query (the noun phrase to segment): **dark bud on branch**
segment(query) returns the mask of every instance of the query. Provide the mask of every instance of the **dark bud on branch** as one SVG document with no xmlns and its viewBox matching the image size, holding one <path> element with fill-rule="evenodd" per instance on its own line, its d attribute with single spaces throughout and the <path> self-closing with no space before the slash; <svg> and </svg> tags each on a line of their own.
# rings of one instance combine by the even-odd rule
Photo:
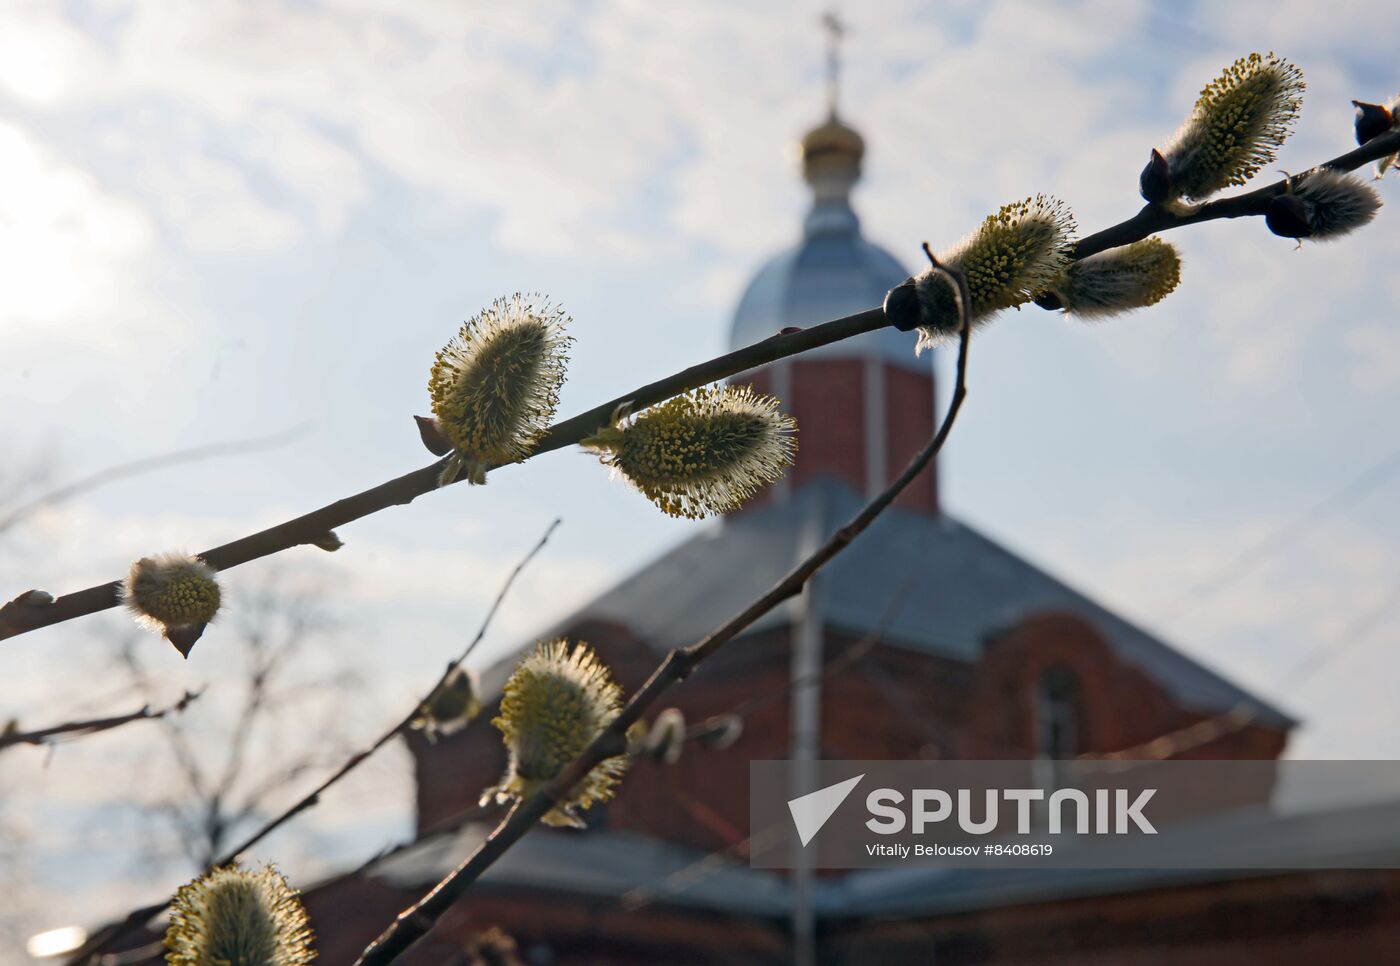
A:
<svg viewBox="0 0 1400 966">
<path fill-rule="evenodd" d="M 446 456 L 453 448 L 452 444 L 441 431 L 435 418 L 414 415 L 414 419 L 417 424 L 421 439 L 426 449 L 435 456 Z"/>
<path fill-rule="evenodd" d="M 1284 194 L 1271 199 L 1265 214 L 1266 225 L 1274 234 L 1284 237 L 1297 239 L 1309 237 L 1313 232 L 1308 219 L 1306 206 L 1295 194 Z"/>
<path fill-rule="evenodd" d="M 921 308 L 914 279 L 910 278 L 888 292 L 884 301 L 883 310 L 891 325 L 899 331 L 912 331 L 922 324 Z"/>
<path fill-rule="evenodd" d="M 1150 204 L 1162 204 L 1173 198 L 1169 163 L 1161 152 L 1154 148 L 1149 161 L 1140 174 L 1139 184 L 1141 196 Z"/>
<path fill-rule="evenodd" d="M 1385 106 L 1353 100 L 1352 102 L 1356 110 L 1355 125 L 1355 134 L 1358 145 L 1363 145 L 1387 132 L 1394 123 L 1390 109 Z"/>
<path fill-rule="evenodd" d="M 204 622 L 196 624 L 173 625 L 166 628 L 165 637 L 179 652 L 181 656 L 187 659 L 194 645 L 201 637 L 207 626 Z"/>
</svg>

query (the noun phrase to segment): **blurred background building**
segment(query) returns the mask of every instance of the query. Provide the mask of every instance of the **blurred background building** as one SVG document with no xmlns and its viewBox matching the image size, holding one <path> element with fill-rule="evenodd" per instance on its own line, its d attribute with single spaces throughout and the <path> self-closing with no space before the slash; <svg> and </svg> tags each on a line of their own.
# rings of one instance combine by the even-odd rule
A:
<svg viewBox="0 0 1400 966">
<path fill-rule="evenodd" d="M 1060 759 L 1121 753 L 1129 757 L 1277 759 L 1288 743 L 1293 719 L 943 511 L 935 465 L 864 535 L 795 598 L 751 628 L 673 692 L 693 734 L 676 763 L 635 762 L 615 801 L 589 812 L 586 832 L 538 828 L 511 850 L 403 961 L 411 964 L 488 962 L 471 950 L 477 937 L 496 927 L 514 937 L 521 963 L 584 964 L 1148 963 L 1379 962 L 1400 945 L 1400 884 L 1392 871 L 1261 873 L 1154 871 L 764 871 L 748 868 L 749 828 L 748 762 L 766 759 Z M 746 381 L 780 398 L 799 423 L 801 448 L 793 471 L 741 511 L 710 525 L 539 635 L 588 641 L 630 693 L 670 649 L 696 641 L 761 594 L 888 483 L 932 434 L 938 413 L 933 361 L 914 355 L 912 336 L 884 330 L 758 369 Z M 323 963 L 349 963 L 390 921 L 478 847 L 499 816 L 477 802 L 507 766 L 491 706 L 530 640 L 482 677 L 486 710 L 464 731 L 432 741 L 413 733 L 418 841 L 306 891 Z M 801 168 L 812 197 L 797 243 L 764 263 L 745 289 L 732 318 L 730 347 L 747 346 L 787 327 L 835 318 L 878 304 L 910 267 L 863 236 L 851 195 L 861 176 L 865 140 L 839 116 L 833 70 L 827 117 L 801 140 Z M 1287 833 L 1267 814 L 1269 788 L 1241 788 L 1237 802 L 1259 822 L 1226 834 L 1209 828 L 1183 844 L 1218 863 L 1219 852 Z M 1376 842 L 1400 854 L 1394 831 L 1381 829 Z"/>
</svg>

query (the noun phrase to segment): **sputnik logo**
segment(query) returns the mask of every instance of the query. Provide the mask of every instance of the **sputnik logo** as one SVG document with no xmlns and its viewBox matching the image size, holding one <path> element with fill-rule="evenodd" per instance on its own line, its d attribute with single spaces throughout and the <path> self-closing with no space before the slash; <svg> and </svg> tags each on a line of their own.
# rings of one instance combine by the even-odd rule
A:
<svg viewBox="0 0 1400 966">
<path fill-rule="evenodd" d="M 793 799 L 787 803 L 802 845 L 804 849 L 864 777 L 862 774 Z"/>
</svg>

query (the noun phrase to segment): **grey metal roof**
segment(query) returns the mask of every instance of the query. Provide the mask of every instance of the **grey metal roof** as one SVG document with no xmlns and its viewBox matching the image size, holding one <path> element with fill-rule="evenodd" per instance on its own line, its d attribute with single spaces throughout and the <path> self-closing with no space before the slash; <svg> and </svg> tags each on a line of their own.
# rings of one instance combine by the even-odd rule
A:
<svg viewBox="0 0 1400 966">
<path fill-rule="evenodd" d="M 770 259 L 750 282 L 735 311 L 730 341 L 734 349 L 767 338 L 788 325 L 808 326 L 861 311 L 882 303 L 886 292 L 910 275 L 894 256 L 860 236 L 858 218 L 846 202 L 832 200 L 817 204 L 808 216 L 802 240 L 794 247 Z M 814 351 L 819 356 L 875 355 L 910 369 L 928 371 L 931 359 L 914 357 L 915 334 L 886 329 Z"/>
<path fill-rule="evenodd" d="M 1182 706 L 1208 713 L 1226 712 L 1244 705 L 1256 708 L 1258 719 L 1281 727 L 1293 724 L 1293 719 L 946 514 L 934 517 L 893 508 L 816 576 L 811 590 L 828 626 L 858 636 L 878 628 L 893 597 L 913 578 L 897 614 L 885 623 L 884 642 L 969 662 L 979 659 L 987 633 L 1009 626 L 1031 611 L 1052 609 L 1079 614 L 1094 624 L 1123 660 L 1148 674 Z M 661 652 L 693 642 L 748 605 L 808 553 L 813 541 L 827 537 L 858 512 L 865 498 L 835 479 L 819 479 L 800 487 L 787 501 L 745 511 L 714 524 L 627 578 L 552 628 L 546 636 L 559 635 L 586 620 L 617 621 Z M 789 601 L 764 617 L 750 633 L 791 622 L 796 601 Z M 483 691 L 498 691 L 514 662 L 509 658 L 483 675 Z"/>
<path fill-rule="evenodd" d="M 566 831 L 538 827 L 515 844 L 481 878 L 486 886 L 511 886 L 617 898 L 639 889 L 651 900 L 664 905 L 696 907 L 743 916 L 778 917 L 787 915 L 791 907 L 790 887 L 781 875 L 671 844 L 653 837 L 616 830 Z M 366 874 L 395 886 L 414 888 L 439 881 L 477 848 L 495 826 L 475 823 L 447 836 L 427 838 L 369 866 Z"/>
</svg>

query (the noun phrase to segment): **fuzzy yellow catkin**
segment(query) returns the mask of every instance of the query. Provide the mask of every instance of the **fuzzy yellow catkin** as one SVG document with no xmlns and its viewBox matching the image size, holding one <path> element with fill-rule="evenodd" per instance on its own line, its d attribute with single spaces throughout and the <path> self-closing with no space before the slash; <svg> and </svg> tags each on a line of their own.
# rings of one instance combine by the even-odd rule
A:
<svg viewBox="0 0 1400 966">
<path fill-rule="evenodd" d="M 1072 263 L 1048 291 L 1068 313 L 1084 319 L 1101 318 L 1153 305 L 1162 300 L 1176 288 L 1180 280 L 1180 258 L 1174 246 L 1155 236 L 1122 247 L 1109 250 Z"/>
<path fill-rule="evenodd" d="M 1272 54 L 1253 53 L 1234 62 L 1202 90 L 1191 114 L 1162 151 L 1166 161 L 1170 197 L 1200 202 L 1223 188 L 1244 184 L 1265 165 L 1272 162 L 1300 112 L 1305 85 L 1300 69 Z"/>
<path fill-rule="evenodd" d="M 123 603 L 144 624 L 163 631 L 178 627 L 204 624 L 214 619 L 221 605 L 222 597 L 216 572 L 201 560 L 188 554 L 169 553 L 137 559 L 131 566 L 120 590 Z"/>
<path fill-rule="evenodd" d="M 499 713 L 492 723 L 501 731 L 508 754 L 507 771 L 500 782 L 483 793 L 481 803 L 523 800 L 529 797 L 581 754 L 615 718 L 621 707 L 621 690 L 588 645 L 559 639 L 542 643 L 519 663 L 504 688 Z M 627 766 L 626 755 L 607 758 L 596 767 L 543 817 L 545 824 L 582 827 L 581 811 L 612 798 Z"/>
<path fill-rule="evenodd" d="M 1051 196 L 1037 195 L 1002 207 L 954 247 L 937 255 L 941 266 L 963 275 L 971 302 L 966 308 L 970 323 L 982 324 L 998 311 L 1028 303 L 1056 280 L 1067 266 L 1075 228 L 1074 217 L 1066 205 Z M 931 269 L 914 278 L 919 315 L 920 351 L 956 333 L 959 320 L 956 301 L 944 278 Z"/>
<path fill-rule="evenodd" d="M 1341 237 L 1369 223 L 1376 215 L 1382 203 L 1379 194 L 1370 186 L 1352 174 L 1328 168 L 1318 168 L 1299 178 L 1294 193 L 1302 204 L 1309 231 L 1308 238 L 1315 241 L 1324 241 Z"/>
<path fill-rule="evenodd" d="M 481 706 L 475 681 L 469 670 L 458 665 L 425 702 L 411 724 L 414 729 L 422 731 L 429 741 L 458 732 L 472 722 L 480 712 Z"/>
<path fill-rule="evenodd" d="M 460 471 L 472 482 L 483 483 L 490 466 L 524 459 L 549 426 L 557 408 L 571 339 L 563 333 L 569 317 L 540 296 L 517 294 L 497 300 L 462 326 L 457 336 L 438 352 L 429 376 L 429 391 L 437 427 L 455 449 L 441 482 L 449 482 Z"/>
<path fill-rule="evenodd" d="M 698 388 L 652 407 L 629 419 L 621 419 L 581 443 L 670 516 L 696 519 L 735 510 L 764 486 L 778 480 L 792 463 L 796 447 L 794 418 L 779 411 L 779 401 L 742 385 Z"/>
<path fill-rule="evenodd" d="M 275 868 L 269 866 L 256 872 L 232 867 L 217 868 L 178 889 L 172 901 L 164 944 L 167 950 L 166 962 L 175 966 L 302 966 L 314 960 L 313 937 L 306 911 L 297 892 Z"/>
</svg>

